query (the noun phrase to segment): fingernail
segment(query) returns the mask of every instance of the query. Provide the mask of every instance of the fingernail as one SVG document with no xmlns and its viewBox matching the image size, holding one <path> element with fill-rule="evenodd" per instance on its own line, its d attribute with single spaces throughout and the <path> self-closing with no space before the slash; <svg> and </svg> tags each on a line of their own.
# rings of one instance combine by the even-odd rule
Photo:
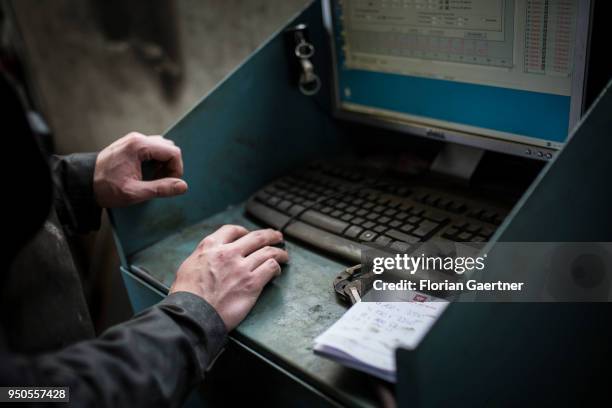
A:
<svg viewBox="0 0 612 408">
<path fill-rule="evenodd" d="M 173 185 L 173 189 L 175 194 L 181 194 L 187 191 L 187 184 L 183 181 L 176 181 Z"/>
</svg>

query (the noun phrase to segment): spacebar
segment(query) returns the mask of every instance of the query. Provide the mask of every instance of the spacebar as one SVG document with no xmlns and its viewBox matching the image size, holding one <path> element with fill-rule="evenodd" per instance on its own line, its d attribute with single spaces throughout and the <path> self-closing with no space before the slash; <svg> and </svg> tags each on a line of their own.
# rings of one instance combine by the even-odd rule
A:
<svg viewBox="0 0 612 408">
<path fill-rule="evenodd" d="M 361 262 L 361 251 L 368 248 L 358 243 L 349 240 L 300 221 L 296 221 L 286 226 L 285 231 L 288 236 L 296 238 L 313 246 L 344 258 L 356 263 Z M 254 200 L 250 200 L 247 204 L 247 211 L 252 215 L 270 225 L 278 229 L 290 219 L 287 216 Z"/>
<path fill-rule="evenodd" d="M 299 217 L 300 220 L 310 224 L 334 233 L 339 235 L 350 225 L 343 221 L 328 216 L 313 210 L 308 210 Z"/>
<path fill-rule="evenodd" d="M 368 248 L 358 243 L 348 240 L 300 221 L 289 225 L 285 230 L 290 237 L 296 238 L 313 246 L 356 263 L 361 263 L 361 252 Z"/>
</svg>

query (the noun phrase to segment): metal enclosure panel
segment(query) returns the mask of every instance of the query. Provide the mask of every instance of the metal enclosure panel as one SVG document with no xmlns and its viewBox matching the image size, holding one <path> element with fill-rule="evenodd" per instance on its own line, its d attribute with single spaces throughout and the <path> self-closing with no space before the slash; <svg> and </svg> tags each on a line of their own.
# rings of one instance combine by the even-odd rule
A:
<svg viewBox="0 0 612 408">
<path fill-rule="evenodd" d="M 399 382 L 398 387 L 400 405 L 421 407 L 455 405 L 461 406 L 578 405 L 586 399 L 609 394 L 608 378 L 594 374 L 608 371 L 611 352 L 612 327 L 610 323 L 611 303 L 524 303 L 518 304 L 496 303 L 452 304 L 416 351 L 398 351 Z M 566 147 L 541 173 L 507 219 L 499 234 L 499 242 L 610 242 L 612 235 L 612 191 L 609 180 L 612 169 L 609 153 L 612 149 L 612 82 L 583 119 Z"/>
<path fill-rule="evenodd" d="M 338 136 L 331 117 L 320 106 L 328 104 L 329 87 L 327 38 L 322 26 L 321 5 L 316 0 L 289 24 L 306 23 L 310 28 L 310 39 L 317 49 L 313 61 L 323 85 L 317 99 L 302 95 L 290 79 L 282 29 L 252 55 L 166 133 L 165 137 L 173 140 L 182 149 L 185 175 L 189 190 L 185 195 L 169 199 L 158 199 L 136 206 L 112 210 L 111 215 L 118 243 L 124 259 L 132 254 L 180 229 L 209 216 L 233 204 L 241 202 L 266 182 L 315 157 L 333 153 L 339 149 Z"/>
</svg>

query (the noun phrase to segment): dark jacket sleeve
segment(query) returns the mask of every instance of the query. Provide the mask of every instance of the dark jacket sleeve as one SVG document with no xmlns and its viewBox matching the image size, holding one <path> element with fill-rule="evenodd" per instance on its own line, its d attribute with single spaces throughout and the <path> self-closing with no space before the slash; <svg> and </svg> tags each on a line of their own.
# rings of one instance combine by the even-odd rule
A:
<svg viewBox="0 0 612 408">
<path fill-rule="evenodd" d="M 34 358 L 10 355 L 3 355 L 0 370 L 0 382 L 4 385 L 68 386 L 70 390 L 70 401 L 72 406 L 125 407 L 179 407 L 194 385 L 203 379 L 206 371 L 224 345 L 227 337 L 224 323 L 214 309 L 200 297 L 186 292 L 171 294 L 157 305 L 141 313 L 126 323 L 113 327 L 95 340 L 81 342 L 55 353 L 43 355 Z"/>
<path fill-rule="evenodd" d="M 54 184 L 54 205 L 61 223 L 68 231 L 73 232 L 83 233 L 98 229 L 100 225 L 101 209 L 96 203 L 93 188 L 93 179 L 97 153 L 80 153 L 64 156 L 51 156 L 50 163 Z"/>
</svg>

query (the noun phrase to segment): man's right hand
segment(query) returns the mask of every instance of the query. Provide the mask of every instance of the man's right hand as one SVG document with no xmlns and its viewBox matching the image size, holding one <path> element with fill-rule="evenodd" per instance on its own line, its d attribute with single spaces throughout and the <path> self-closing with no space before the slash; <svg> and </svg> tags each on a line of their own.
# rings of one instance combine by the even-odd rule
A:
<svg viewBox="0 0 612 408">
<path fill-rule="evenodd" d="M 288 255 L 285 250 L 271 246 L 282 241 L 283 237 L 280 232 L 270 229 L 250 232 L 242 226 L 225 225 L 212 234 L 203 239 L 195 250 L 183 263 L 177 272 L 176 278 L 169 293 L 185 291 L 193 293 L 205 299 L 218 312 L 229 331 L 236 327 L 246 316 L 254 305 L 265 284 L 281 272 L 280 264 L 288 261 Z"/>
</svg>

